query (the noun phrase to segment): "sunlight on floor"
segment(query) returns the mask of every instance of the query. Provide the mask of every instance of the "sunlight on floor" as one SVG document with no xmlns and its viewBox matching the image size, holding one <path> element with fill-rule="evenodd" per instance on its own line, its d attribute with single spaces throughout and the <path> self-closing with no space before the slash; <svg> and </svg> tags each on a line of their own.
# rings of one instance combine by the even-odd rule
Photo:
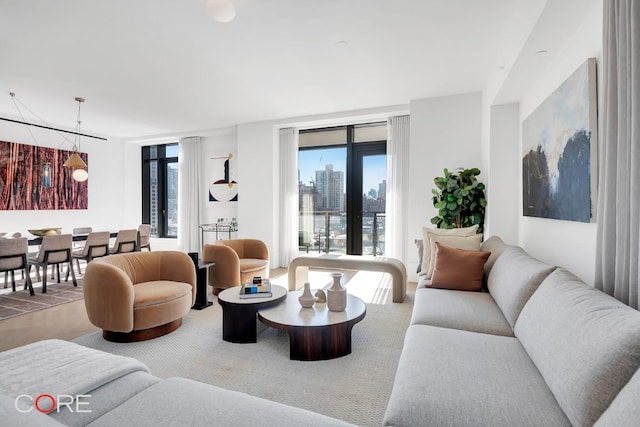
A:
<svg viewBox="0 0 640 427">
<path fill-rule="evenodd" d="M 348 293 L 358 297 L 366 303 L 379 304 L 385 304 L 390 297 L 392 286 L 392 280 L 390 274 L 376 272 L 362 271 L 342 271 L 344 275 L 342 281 L 343 286 L 346 286 Z M 313 294 L 317 288 L 329 288 L 333 281 L 330 275 L 334 270 L 309 270 L 309 280 Z M 285 274 L 270 281 L 275 284 L 286 288 L 288 285 L 288 276 Z"/>
<path fill-rule="evenodd" d="M 385 304 L 391 293 L 392 285 L 391 275 L 384 273 L 364 271 L 360 271 L 352 278 L 348 281 L 346 285 L 348 293 L 358 297 L 366 303 L 379 304 Z"/>
</svg>

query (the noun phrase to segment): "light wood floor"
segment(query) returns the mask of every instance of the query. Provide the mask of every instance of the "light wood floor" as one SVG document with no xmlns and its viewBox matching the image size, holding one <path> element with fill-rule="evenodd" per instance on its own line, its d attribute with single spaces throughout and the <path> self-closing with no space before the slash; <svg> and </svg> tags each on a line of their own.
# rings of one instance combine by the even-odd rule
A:
<svg viewBox="0 0 640 427">
<path fill-rule="evenodd" d="M 80 300 L 17 316 L 0 321 L 0 351 L 2 351 L 41 340 L 55 338 L 65 340 L 70 340 L 86 334 L 101 330 L 89 322 L 83 300 Z M 271 277 L 277 277 L 286 273 L 288 269 L 280 268 L 271 271 Z"/>
<path fill-rule="evenodd" d="M 63 304 L 10 318 L 0 321 L 0 351 L 2 351 L 41 340 L 54 338 L 69 340 L 99 330 L 89 322 L 83 300 Z"/>
</svg>

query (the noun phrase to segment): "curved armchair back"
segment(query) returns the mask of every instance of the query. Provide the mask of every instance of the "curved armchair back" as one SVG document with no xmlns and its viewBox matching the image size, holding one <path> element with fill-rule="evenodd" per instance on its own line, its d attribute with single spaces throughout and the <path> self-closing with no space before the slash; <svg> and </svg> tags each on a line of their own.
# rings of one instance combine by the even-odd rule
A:
<svg viewBox="0 0 640 427">
<path fill-rule="evenodd" d="M 155 251 L 151 252 L 134 252 L 130 253 L 113 255 L 95 260 L 94 263 L 105 264 L 123 271 L 130 280 L 132 285 L 151 281 L 164 280 L 191 283 L 195 289 L 196 283 L 196 274 L 193 262 L 189 256 L 185 253 L 177 251 Z M 87 274 L 89 271 L 87 267 Z"/>
<path fill-rule="evenodd" d="M 258 259 L 269 260 L 269 253 L 266 245 L 263 241 L 256 239 L 236 239 L 232 240 L 220 240 L 215 243 L 230 247 L 235 251 L 240 259 Z"/>
</svg>

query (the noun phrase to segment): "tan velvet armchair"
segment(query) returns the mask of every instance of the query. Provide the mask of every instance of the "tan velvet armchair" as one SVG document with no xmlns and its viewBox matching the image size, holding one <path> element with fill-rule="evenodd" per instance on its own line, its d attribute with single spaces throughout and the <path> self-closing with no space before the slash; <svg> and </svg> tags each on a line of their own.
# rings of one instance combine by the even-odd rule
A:
<svg viewBox="0 0 640 427">
<path fill-rule="evenodd" d="M 213 292 L 216 296 L 220 291 L 233 286 L 238 286 L 255 276 L 268 277 L 269 273 L 269 250 L 263 241 L 255 239 L 235 239 L 231 240 L 219 240 L 212 244 L 205 244 L 203 250 L 203 260 L 207 262 L 214 262 L 215 266 L 211 267 L 209 273 L 209 285 L 213 287 Z"/>
<path fill-rule="evenodd" d="M 175 251 L 154 251 L 152 252 L 135 252 L 108 256 L 96 259 L 87 265 L 84 280 L 84 299 L 88 317 L 92 324 L 103 329 L 103 337 L 109 341 L 120 342 L 142 341 L 164 335 L 176 329 L 181 325 L 183 316 L 188 313 L 195 300 L 196 292 L 196 274 L 193 262 L 186 253 Z"/>
</svg>

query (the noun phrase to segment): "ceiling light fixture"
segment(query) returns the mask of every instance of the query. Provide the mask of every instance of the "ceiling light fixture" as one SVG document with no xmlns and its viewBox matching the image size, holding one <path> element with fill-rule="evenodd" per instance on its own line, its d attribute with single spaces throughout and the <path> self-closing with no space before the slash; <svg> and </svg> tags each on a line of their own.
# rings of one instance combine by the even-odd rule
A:
<svg viewBox="0 0 640 427">
<path fill-rule="evenodd" d="M 223 23 L 227 23 L 233 21 L 236 15 L 235 6 L 231 0 L 208 0 L 206 4 L 206 8 L 207 14 L 210 18 L 217 22 Z"/>
<path fill-rule="evenodd" d="M 78 148 L 80 144 L 80 130 L 81 124 L 80 115 L 81 105 L 86 99 L 77 96 L 75 99 L 78 103 L 77 129 L 76 138 L 72 149 L 72 153 L 68 159 L 64 162 L 63 166 L 73 168 L 73 169 L 72 178 L 79 182 L 85 182 L 88 178 L 87 165 L 78 153 Z"/>
</svg>

